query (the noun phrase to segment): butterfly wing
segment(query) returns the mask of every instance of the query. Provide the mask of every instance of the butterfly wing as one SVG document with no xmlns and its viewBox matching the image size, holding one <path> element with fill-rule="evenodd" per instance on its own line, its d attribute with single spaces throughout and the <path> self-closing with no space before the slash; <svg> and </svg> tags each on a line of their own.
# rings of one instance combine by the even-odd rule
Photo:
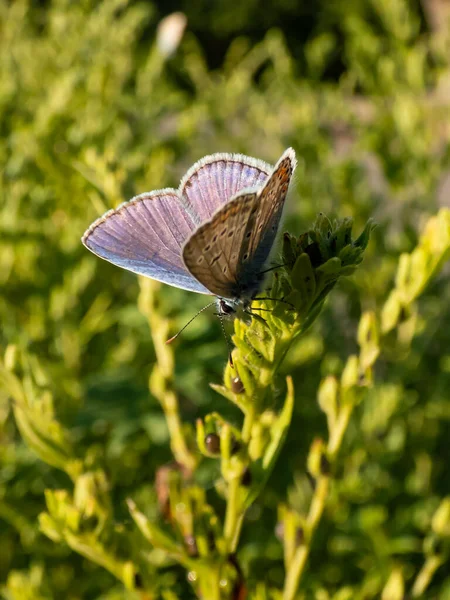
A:
<svg viewBox="0 0 450 600">
<path fill-rule="evenodd" d="M 208 221 L 199 227 L 188 240 L 183 249 L 183 258 L 186 266 L 190 273 L 215 295 L 225 298 L 235 299 L 238 294 L 237 272 L 239 265 L 240 250 L 244 242 L 248 223 L 255 215 L 258 209 L 258 191 L 247 190 L 242 192 L 233 198 Z"/>
<path fill-rule="evenodd" d="M 297 163 L 294 150 L 289 147 L 281 157 L 258 195 L 258 209 L 252 220 L 248 223 L 244 238 L 244 242 L 240 254 L 238 278 L 245 281 L 251 274 L 262 270 L 268 258 L 277 234 L 291 178 Z"/>
<path fill-rule="evenodd" d="M 203 158 L 192 166 L 181 181 L 179 191 L 183 204 L 199 225 L 212 218 L 218 210 L 241 190 L 261 187 L 267 179 L 272 170 L 271 166 L 263 161 L 239 154 L 217 153 Z"/>
<path fill-rule="evenodd" d="M 188 240 L 183 249 L 183 258 L 187 268 L 198 280 L 214 294 L 224 298 L 234 298 L 250 297 L 258 290 L 262 280 L 261 272 L 272 248 L 278 229 L 291 177 L 296 165 L 295 152 L 289 148 L 282 156 L 263 186 L 258 190 L 243 190 L 217 211 L 214 217 L 199 227 Z"/>
<path fill-rule="evenodd" d="M 181 203 L 178 192 L 170 188 L 149 193 L 142 194 L 121 205 L 117 209 L 109 211 L 91 225 L 82 238 L 83 244 L 96 255 L 116 265 L 138 274 L 146 276 L 170 285 L 191 291 L 207 294 L 212 293 L 188 272 L 182 259 L 182 246 L 195 230 L 196 225 Z"/>
</svg>

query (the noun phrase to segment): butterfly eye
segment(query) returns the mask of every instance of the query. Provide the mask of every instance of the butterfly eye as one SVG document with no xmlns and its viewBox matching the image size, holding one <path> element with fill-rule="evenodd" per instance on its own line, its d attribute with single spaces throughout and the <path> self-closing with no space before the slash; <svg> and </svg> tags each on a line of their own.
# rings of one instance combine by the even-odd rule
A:
<svg viewBox="0 0 450 600">
<path fill-rule="evenodd" d="M 223 236 L 227 233 L 227 229 L 226 227 L 221 231 L 220 236 L 221 237 L 225 237 Z"/>
<path fill-rule="evenodd" d="M 228 238 L 229 238 L 233 237 L 234 233 L 234 232 L 233 228 L 232 230 L 230 230 L 228 234 Z"/>
<path fill-rule="evenodd" d="M 208 252 L 210 250 L 211 246 L 212 245 L 208 244 L 207 245 L 206 247 L 205 245 L 204 252 Z"/>
<path fill-rule="evenodd" d="M 203 262 L 204 258 L 205 257 L 201 256 L 197 259 L 197 264 L 201 264 Z"/>
<path fill-rule="evenodd" d="M 248 259 L 249 255 L 250 254 L 246 253 L 243 255 L 243 259 L 244 261 Z"/>
</svg>

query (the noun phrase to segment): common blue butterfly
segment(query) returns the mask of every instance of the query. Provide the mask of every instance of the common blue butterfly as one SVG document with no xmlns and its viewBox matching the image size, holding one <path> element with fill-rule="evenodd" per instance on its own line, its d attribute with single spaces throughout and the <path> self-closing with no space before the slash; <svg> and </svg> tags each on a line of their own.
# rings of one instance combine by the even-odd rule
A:
<svg viewBox="0 0 450 600">
<path fill-rule="evenodd" d="M 109 211 L 92 224 L 82 238 L 83 244 L 96 255 L 118 266 L 182 289 L 217 296 L 220 315 L 233 314 L 241 304 L 245 309 L 260 290 L 264 278 L 262 274 L 275 240 L 291 178 L 296 166 L 295 151 L 289 147 L 273 168 L 263 161 L 239 154 L 219 153 L 204 157 L 192 166 L 183 178 L 177 190 L 169 188 L 141 194 Z"/>
</svg>

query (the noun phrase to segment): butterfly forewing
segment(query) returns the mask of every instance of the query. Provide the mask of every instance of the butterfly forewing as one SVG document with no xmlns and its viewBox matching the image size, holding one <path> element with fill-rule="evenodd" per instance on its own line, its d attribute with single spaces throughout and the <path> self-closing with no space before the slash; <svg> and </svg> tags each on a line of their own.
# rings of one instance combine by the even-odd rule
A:
<svg viewBox="0 0 450 600">
<path fill-rule="evenodd" d="M 240 250 L 244 243 L 249 221 L 255 214 L 258 208 L 258 191 L 244 191 L 232 199 L 207 222 L 200 226 L 186 243 L 183 252 L 183 258 L 188 269 L 200 282 L 214 294 L 221 297 L 235 299 L 239 294 L 240 283 L 238 277 L 240 263 Z"/>
<path fill-rule="evenodd" d="M 209 294 L 210 292 L 187 271 L 181 256 L 181 249 L 186 239 L 190 237 L 196 226 L 194 222 L 181 203 L 177 190 L 165 189 L 157 192 L 141 195 L 110 211 L 91 225 L 82 238 L 84 245 L 96 255 L 114 264 L 138 274 L 147 276 L 170 285 L 195 292 Z"/>
<path fill-rule="evenodd" d="M 271 166 L 260 160 L 239 154 L 219 153 L 205 157 L 199 161 L 187 172 L 180 185 L 179 189 L 182 201 L 188 211 L 198 219 L 197 224 L 199 225 L 211 219 L 217 211 L 241 190 L 261 187 L 267 179 L 272 170 Z"/>
</svg>

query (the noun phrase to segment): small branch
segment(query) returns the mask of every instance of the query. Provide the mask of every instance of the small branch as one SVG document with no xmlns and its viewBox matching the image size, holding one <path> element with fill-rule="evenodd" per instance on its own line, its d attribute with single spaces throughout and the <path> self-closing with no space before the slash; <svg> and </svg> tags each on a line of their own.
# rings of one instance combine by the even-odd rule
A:
<svg viewBox="0 0 450 600">
<path fill-rule="evenodd" d="M 157 294 L 160 284 L 154 281 L 142 277 L 139 279 L 141 290 L 139 301 L 139 307 L 142 313 L 147 317 L 154 346 L 157 362 L 150 377 L 149 383 L 150 391 L 158 400 L 164 412 L 169 432 L 171 449 L 177 462 L 191 472 L 195 469 L 198 459 L 188 446 L 179 410 L 178 397 L 172 384 L 174 373 L 174 356 L 172 346 L 166 344 L 169 330 L 169 323 L 159 312 L 157 302 Z"/>
<path fill-rule="evenodd" d="M 352 414 L 354 407 L 354 403 L 346 403 L 340 410 L 338 418 L 334 427 L 328 443 L 328 452 L 331 458 L 336 456 L 340 448 Z"/>
<path fill-rule="evenodd" d="M 244 513 L 243 508 L 239 499 L 240 493 L 240 478 L 236 477 L 229 482 L 228 491 L 228 498 L 226 510 L 224 529 L 224 534 L 227 550 L 229 553 L 233 553 L 236 549 L 243 521 Z"/>
<path fill-rule="evenodd" d="M 435 572 L 444 562 L 443 557 L 434 555 L 427 558 L 425 563 L 416 578 L 412 588 L 412 597 L 417 598 L 423 595 L 431 581 Z"/>
<path fill-rule="evenodd" d="M 310 551 L 314 534 L 322 516 L 328 495 L 330 479 L 329 476 L 322 475 L 318 480 L 311 503 L 307 519 L 308 531 L 307 539 L 304 544 L 300 545 L 296 550 L 287 571 L 282 599 L 284 600 L 294 600 L 299 586 Z"/>
</svg>

